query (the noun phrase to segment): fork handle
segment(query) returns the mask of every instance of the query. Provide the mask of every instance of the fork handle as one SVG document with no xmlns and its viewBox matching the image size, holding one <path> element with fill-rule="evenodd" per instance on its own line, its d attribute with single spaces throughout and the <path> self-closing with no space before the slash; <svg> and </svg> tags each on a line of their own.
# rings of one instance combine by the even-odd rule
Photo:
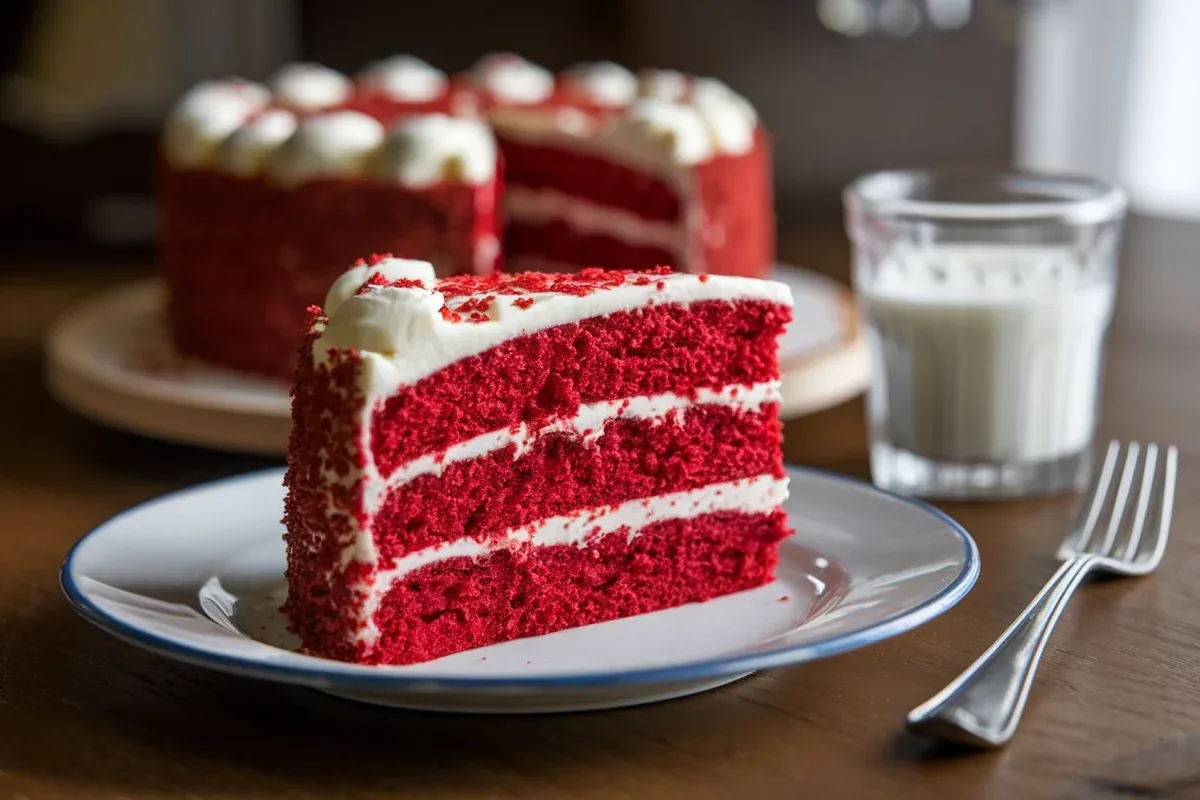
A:
<svg viewBox="0 0 1200 800">
<path fill-rule="evenodd" d="M 990 648 L 944 689 L 908 714 L 910 730 L 937 738 L 983 748 L 994 748 L 1005 744 L 1015 732 L 1045 646 L 1070 597 L 1092 569 L 1097 559 L 1091 555 L 1073 558 L 1064 562 L 1031 603 Z"/>
</svg>

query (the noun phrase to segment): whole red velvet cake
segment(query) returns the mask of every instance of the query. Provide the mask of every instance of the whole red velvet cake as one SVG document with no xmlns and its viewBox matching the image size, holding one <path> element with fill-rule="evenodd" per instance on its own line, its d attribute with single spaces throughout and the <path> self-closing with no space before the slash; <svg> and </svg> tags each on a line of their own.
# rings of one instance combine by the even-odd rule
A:
<svg viewBox="0 0 1200 800">
<path fill-rule="evenodd" d="M 409 664 L 460 651 L 705 600 L 772 581 L 779 543 L 789 532 L 781 505 L 787 495 L 778 412 L 777 339 L 791 315 L 791 298 L 786 286 L 756 279 L 650 270 L 437 277 L 428 262 L 375 257 L 343 274 L 311 317 L 293 389 L 293 429 L 288 454 L 286 514 L 289 596 L 285 610 L 306 651 L 331 658 L 370 664 Z"/>
<path fill-rule="evenodd" d="M 181 353 L 240 370 L 290 377 L 308 306 L 319 302 L 325 289 L 358 253 L 393 252 L 431 262 L 439 274 L 489 274 L 500 269 L 566 270 L 585 265 L 639 269 L 670 262 L 689 272 L 763 276 L 773 258 L 774 234 L 768 139 L 749 103 L 720 82 L 661 70 L 636 75 L 613 63 L 584 64 L 556 75 L 515 55 L 485 57 L 469 72 L 451 77 L 416 58 L 400 56 L 372 65 L 353 79 L 315 64 L 285 66 L 266 86 L 234 79 L 199 84 L 181 99 L 165 125 L 161 154 L 162 266 L 168 290 L 170 328 Z"/>
</svg>

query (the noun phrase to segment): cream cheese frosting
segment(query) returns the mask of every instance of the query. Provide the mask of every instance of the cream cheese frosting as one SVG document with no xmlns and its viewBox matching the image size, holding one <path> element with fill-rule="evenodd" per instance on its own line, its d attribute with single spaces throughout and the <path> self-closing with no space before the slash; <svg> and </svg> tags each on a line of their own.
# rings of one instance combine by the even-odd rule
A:
<svg viewBox="0 0 1200 800">
<path fill-rule="evenodd" d="M 503 102 L 521 105 L 530 105 L 542 102 L 549 98 L 554 91 L 555 81 L 553 73 L 515 54 L 501 53 L 484 57 L 470 70 L 475 82 L 496 99 Z"/>
<path fill-rule="evenodd" d="M 444 95 L 448 87 L 448 78 L 446 73 L 434 67 L 421 59 L 407 55 L 399 55 L 371 64 L 358 75 L 358 80 L 365 86 L 379 90 L 391 98 L 404 102 L 417 103 L 433 101 Z"/>
<path fill-rule="evenodd" d="M 290 111 L 280 108 L 264 111 L 236 130 L 219 145 L 216 151 L 215 162 L 218 167 L 236 175 L 249 176 L 259 172 L 272 152 L 293 135 L 297 127 L 297 119 Z"/>
<path fill-rule="evenodd" d="M 325 66 L 311 63 L 299 63 L 282 66 L 269 81 L 276 102 L 298 110 L 308 111 L 325 109 L 344 103 L 353 92 L 353 83 L 348 77 Z"/>
<path fill-rule="evenodd" d="M 445 182 L 460 182 L 475 185 L 487 183 L 495 177 L 497 163 L 497 148 L 491 129 L 480 119 L 447 116 L 442 114 L 426 114 L 407 118 L 393 126 L 373 160 L 372 172 L 376 177 L 416 188 L 426 187 Z"/>
<path fill-rule="evenodd" d="M 284 185 L 296 185 L 315 178 L 335 176 L 344 177 L 360 175 L 365 172 L 367 162 L 384 139 L 384 127 L 375 119 L 359 112 L 344 110 L 318 114 L 302 120 L 292 135 L 269 155 L 266 165 L 271 178 Z"/>
<path fill-rule="evenodd" d="M 578 64 L 564 72 L 564 85 L 586 100 L 600 106 L 621 107 L 627 105 L 635 99 L 638 93 L 638 80 L 630 70 L 616 63 L 609 61 Z"/>
<path fill-rule="evenodd" d="M 618 287 L 599 288 L 584 297 L 554 293 L 496 294 L 488 305 L 485 322 L 453 322 L 454 310 L 478 299 L 473 295 L 447 298 L 427 283 L 424 287 L 377 286 L 363 283 L 351 292 L 349 288 L 362 272 L 355 272 L 353 277 L 344 276 L 335 283 L 336 297 L 345 299 L 325 310 L 328 320 L 314 347 L 314 361 L 325 361 L 329 350 L 357 350 L 363 360 L 362 373 L 368 394 L 390 393 L 398 387 L 412 384 L 457 361 L 482 352 L 506 340 L 564 324 L 653 304 L 686 304 L 708 300 L 760 300 L 791 306 L 791 290 L 782 283 L 733 276 L 674 273 L 649 276 L 651 280 L 639 280 L 643 273 L 630 273 Z M 404 270 L 416 270 L 405 262 Z M 394 269 L 384 260 L 385 269 Z"/>
<path fill-rule="evenodd" d="M 194 87 L 179 100 L 167 118 L 163 139 L 163 152 L 169 162 L 178 167 L 201 166 L 209 161 L 220 143 L 237 130 L 254 114 L 270 102 L 270 94 L 264 86 L 244 81 L 227 80 L 205 82 Z"/>
</svg>

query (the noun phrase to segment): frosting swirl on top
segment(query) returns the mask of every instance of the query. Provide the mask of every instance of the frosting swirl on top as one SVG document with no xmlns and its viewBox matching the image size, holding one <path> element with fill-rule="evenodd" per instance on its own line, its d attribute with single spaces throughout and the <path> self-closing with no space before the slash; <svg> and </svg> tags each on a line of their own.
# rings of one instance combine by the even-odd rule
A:
<svg viewBox="0 0 1200 800">
<path fill-rule="evenodd" d="M 517 55 L 504 53 L 490 55 L 480 60 L 471 71 L 475 82 L 497 100 L 517 105 L 532 105 L 545 101 L 553 94 L 555 83 L 554 75 L 544 68 Z"/>
<path fill-rule="evenodd" d="M 310 111 L 329 108 L 345 102 L 353 94 L 353 85 L 349 78 L 336 71 L 318 64 L 304 63 L 283 65 L 269 81 L 276 102 L 297 110 Z"/>
<path fill-rule="evenodd" d="M 632 72 L 624 67 L 612 62 L 596 62 L 577 65 L 566 71 L 564 78 L 565 84 L 572 93 L 580 96 L 586 101 L 600 106 L 619 107 L 627 105 L 636 98 L 638 91 L 638 81 Z"/>
<path fill-rule="evenodd" d="M 359 81 L 366 87 L 376 89 L 398 101 L 412 103 L 430 102 L 444 96 L 448 86 L 448 77 L 445 73 L 415 56 L 399 55 L 372 64 L 359 74 Z"/>
<path fill-rule="evenodd" d="M 370 116 L 352 111 L 334 111 L 308 117 L 301 121 L 293 135 L 272 153 L 267 162 L 268 174 L 283 185 L 296 185 L 315 178 L 333 176 L 352 176 L 362 174 L 370 157 L 383 140 L 385 135 L 383 125 Z"/>
<path fill-rule="evenodd" d="M 178 167 L 200 166 L 208 162 L 219 144 L 244 124 L 246 120 L 270 101 L 270 93 L 261 85 L 239 80 L 221 80 L 201 83 L 194 87 L 181 98 L 168 116 L 163 134 L 163 152 L 169 162 Z"/>
</svg>

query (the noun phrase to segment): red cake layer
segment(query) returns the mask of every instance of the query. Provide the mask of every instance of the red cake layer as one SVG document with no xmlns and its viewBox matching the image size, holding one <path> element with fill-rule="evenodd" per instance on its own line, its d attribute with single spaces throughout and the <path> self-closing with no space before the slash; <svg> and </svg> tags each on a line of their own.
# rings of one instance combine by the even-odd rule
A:
<svg viewBox="0 0 1200 800">
<path fill-rule="evenodd" d="M 705 232 L 700 238 L 704 272 L 765 278 L 775 259 L 775 222 L 771 164 L 770 142 L 767 133 L 759 127 L 753 149 L 744 155 L 719 157 L 696 167 L 696 181 L 705 218 Z"/>
<path fill-rule="evenodd" d="M 568 516 L 580 509 L 598 508 L 765 474 L 780 478 L 784 475 L 780 452 L 782 437 L 777 404 L 768 404 L 759 412 L 747 412 L 724 406 L 696 406 L 670 419 L 618 419 L 607 423 L 602 436 L 592 441 L 561 433 L 543 436 L 518 458 L 513 444 L 478 458 L 447 464 L 440 475 L 424 474 L 392 491 L 371 523 L 384 569 L 408 553 L 469 536 L 483 541 L 503 536 L 508 530 L 553 517 Z"/>
<path fill-rule="evenodd" d="M 637 270 L 660 263 L 673 263 L 694 271 L 764 278 L 774 259 L 775 226 L 769 138 L 760 127 L 751 151 L 739 156 L 721 155 L 683 171 L 683 183 L 679 186 L 595 155 L 568 150 L 549 144 L 536 144 L 499 138 L 508 168 L 509 185 L 552 190 L 599 205 L 629 212 L 650 222 L 668 222 L 682 226 L 686 215 L 695 213 L 702 222 L 689 245 L 699 253 L 699 264 L 684 263 L 684 253 L 665 253 L 658 248 L 627 244 L 620 248 L 615 237 L 581 236 L 563 224 L 529 225 L 516 218 L 505 228 L 504 251 L 514 257 L 537 256 L 555 262 Z"/>
<path fill-rule="evenodd" d="M 245 371 L 288 377 L 293 373 L 296 348 L 305 331 L 305 308 L 321 302 L 331 283 L 361 254 L 382 251 L 432 261 L 444 273 L 474 271 L 475 245 L 494 230 L 499 184 L 476 187 L 452 183 L 420 191 L 367 180 L 325 179 L 286 189 L 260 178 L 247 179 L 205 170 L 176 170 L 164 164 L 160 173 L 163 216 L 161 263 L 169 290 L 169 318 L 175 342 L 182 353 Z"/>
<path fill-rule="evenodd" d="M 631 244 L 607 234 L 583 234 L 565 222 L 555 221 L 543 224 L 508 222 L 504 235 L 504 256 L 511 262 L 531 257 L 555 264 L 574 265 L 584 264 L 613 269 L 682 262 L 682 254 L 655 246 Z"/>
<path fill-rule="evenodd" d="M 596 204 L 624 209 L 648 220 L 675 222 L 681 218 L 681 206 L 677 191 L 665 180 L 597 155 L 550 144 L 531 143 L 498 134 L 497 138 L 505 159 L 507 181 L 510 185 L 536 189 L 552 189 L 588 200 Z M 651 264 L 624 267 L 654 266 Z"/>
<path fill-rule="evenodd" d="M 580 404 L 668 392 L 687 394 L 699 388 L 719 389 L 731 383 L 748 385 L 779 378 L 776 339 L 790 318 L 790 308 L 763 301 L 722 302 L 662 305 L 597 317 L 511 340 L 479 355 L 463 359 L 409 387 L 404 387 L 377 408 L 371 418 L 372 454 L 383 475 L 423 454 L 442 451 L 454 443 L 522 422 L 541 423 L 553 417 L 575 415 Z"/>
<path fill-rule="evenodd" d="M 765 514 L 716 513 L 689 520 L 670 520 L 648 526 L 630 542 L 624 528 L 583 547 L 569 545 L 503 550 L 479 560 L 457 558 L 433 564 L 409 574 L 385 598 L 374 618 L 382 634 L 370 651 L 348 645 L 344 630 L 332 630 L 313 619 L 298 631 L 307 650 L 334 658 L 389 664 L 404 664 L 426 661 L 460 651 L 702 601 L 763 585 L 772 580 L 778 545 L 789 533 L 784 513 Z"/>
</svg>

